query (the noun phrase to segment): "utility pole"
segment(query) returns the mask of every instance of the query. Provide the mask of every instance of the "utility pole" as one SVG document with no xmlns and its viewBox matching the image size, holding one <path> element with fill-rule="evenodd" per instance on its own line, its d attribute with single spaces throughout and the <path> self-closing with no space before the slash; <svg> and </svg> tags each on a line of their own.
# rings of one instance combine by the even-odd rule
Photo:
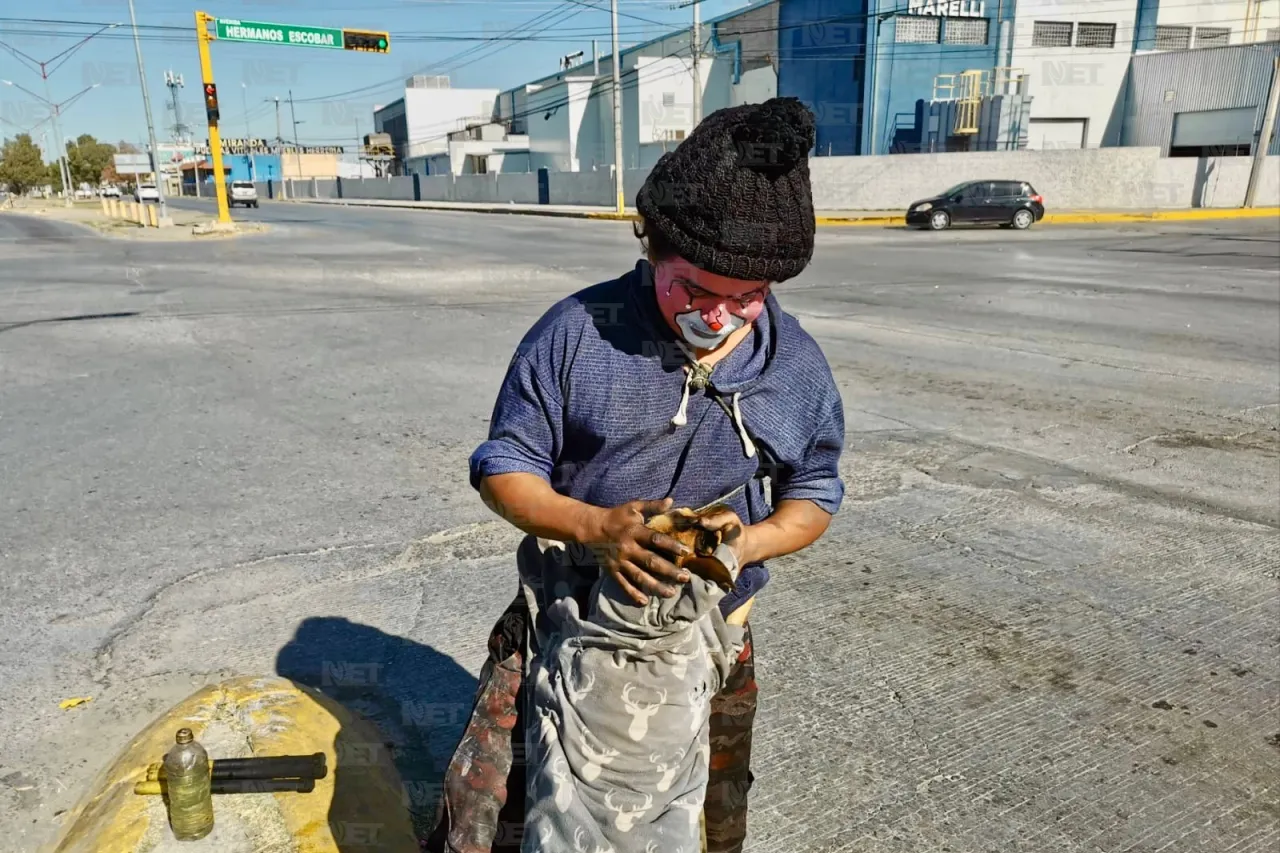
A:
<svg viewBox="0 0 1280 853">
<path fill-rule="evenodd" d="M 248 148 L 249 176 L 250 180 L 256 182 L 257 178 L 256 163 L 252 145 L 249 113 L 247 103 L 247 84 L 242 80 L 242 104 L 244 112 L 245 132 L 245 143 Z"/>
<path fill-rule="evenodd" d="M 621 65 L 618 31 L 618 0 L 611 0 L 612 79 L 613 89 L 613 120 L 615 179 L 616 211 L 620 215 L 624 213 L 624 166 L 623 159 Z"/>
<path fill-rule="evenodd" d="M 690 0 L 668 7 L 672 9 L 681 9 L 692 6 L 692 25 L 690 38 L 692 91 L 693 92 L 691 130 L 697 127 L 702 118 L 703 108 L 702 100 L 703 92 L 703 82 L 701 78 L 702 34 L 700 7 L 701 0 Z"/>
<path fill-rule="evenodd" d="M 274 100 L 277 132 L 276 141 L 276 147 L 281 156 L 281 195 L 282 199 L 287 200 L 288 196 L 287 185 L 284 174 L 283 161 L 283 139 L 281 125 L 280 100 L 278 96 L 274 96 Z"/>
<path fill-rule="evenodd" d="M 1259 139 L 1255 148 L 1243 207 L 1250 208 L 1254 206 L 1256 191 L 1270 146 L 1275 126 L 1278 106 L 1280 106 L 1280 55 L 1273 60 L 1274 67 L 1267 108 Z"/>
<path fill-rule="evenodd" d="M 277 131 L 277 135 L 276 140 L 278 145 L 283 145 L 283 140 L 281 127 L 280 104 L 280 100 L 277 95 L 274 99 Z"/>
<path fill-rule="evenodd" d="M 61 132 L 58 119 L 60 110 L 57 105 L 53 105 L 51 113 L 53 130 L 58 152 L 58 162 L 62 184 L 65 204 L 71 206 L 72 202 L 69 164 L 66 157 L 66 149 Z M 48 76 L 43 74 L 45 97 L 46 101 L 51 101 Z"/>
<path fill-rule="evenodd" d="M 297 127 L 298 123 L 295 112 L 291 89 L 289 91 L 289 102 L 295 149 L 295 160 L 297 168 L 296 178 L 301 179 L 301 153 Z"/>
<path fill-rule="evenodd" d="M 153 181 L 157 189 L 158 201 L 158 224 L 162 227 L 172 224 L 167 212 L 165 188 L 158 162 L 159 156 L 150 101 L 133 0 L 129 0 L 129 9 L 133 32 L 140 84 L 142 91 L 151 155 L 150 159 Z"/>
<path fill-rule="evenodd" d="M 362 143 L 359 128 L 359 120 L 357 116 L 353 120 L 355 127 L 356 134 L 355 163 L 356 171 L 359 178 L 363 179 L 362 156 Z"/>
<path fill-rule="evenodd" d="M 702 51 L 702 43 L 700 13 L 700 0 L 693 0 L 692 5 L 693 22 L 692 27 L 692 38 L 693 108 L 692 129 L 696 128 L 702 118 L 702 91 L 703 87 L 700 70 L 700 59 Z"/>
</svg>

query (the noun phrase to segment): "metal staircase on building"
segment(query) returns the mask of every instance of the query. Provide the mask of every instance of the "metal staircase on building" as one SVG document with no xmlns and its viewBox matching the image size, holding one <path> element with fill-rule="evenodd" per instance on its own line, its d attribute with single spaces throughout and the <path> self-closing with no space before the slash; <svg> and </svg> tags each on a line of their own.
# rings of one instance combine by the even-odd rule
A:
<svg viewBox="0 0 1280 853">
<path fill-rule="evenodd" d="M 960 147 L 966 150 L 985 150 L 1018 149 L 1025 146 L 1026 124 L 1030 104 L 1029 77 L 1022 68 L 996 67 L 992 69 L 970 69 L 957 74 L 942 74 L 935 77 L 929 113 L 934 118 L 929 129 L 930 143 L 927 150 L 952 150 L 945 137 L 956 138 Z"/>
</svg>

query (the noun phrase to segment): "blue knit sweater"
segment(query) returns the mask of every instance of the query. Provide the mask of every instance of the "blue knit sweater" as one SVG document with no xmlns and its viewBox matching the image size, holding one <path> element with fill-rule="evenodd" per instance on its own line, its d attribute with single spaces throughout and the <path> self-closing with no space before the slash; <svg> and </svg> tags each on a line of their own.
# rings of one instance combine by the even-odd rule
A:
<svg viewBox="0 0 1280 853">
<path fill-rule="evenodd" d="M 803 498 L 835 514 L 845 491 L 837 468 L 844 441 L 843 402 L 819 345 L 770 297 L 750 336 L 713 368 L 706 390 L 690 389 L 684 425 L 672 425 L 686 390 L 686 359 L 658 310 L 650 265 L 644 260 L 621 278 L 589 287 L 558 302 L 527 332 L 510 363 L 493 412 L 489 437 L 470 457 L 470 481 L 477 489 L 482 476 L 525 471 L 545 478 L 561 494 L 596 506 L 611 507 L 633 500 L 672 498 L 676 506 L 699 507 L 751 482 L 728 502 L 747 524 L 767 518 L 772 501 Z M 744 566 L 736 590 L 720 603 L 727 615 L 768 583 L 765 565 Z M 589 592 L 590 571 L 582 577 L 588 589 L 572 591 L 576 598 Z M 716 392 L 726 405 L 715 403 Z"/>
</svg>

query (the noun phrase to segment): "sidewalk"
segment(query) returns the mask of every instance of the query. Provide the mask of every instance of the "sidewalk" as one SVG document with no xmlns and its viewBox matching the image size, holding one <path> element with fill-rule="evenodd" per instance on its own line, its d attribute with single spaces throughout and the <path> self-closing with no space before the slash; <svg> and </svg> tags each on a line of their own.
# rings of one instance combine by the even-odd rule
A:
<svg viewBox="0 0 1280 853">
<path fill-rule="evenodd" d="M 301 203 L 459 211 L 476 213 L 532 215 L 586 219 L 631 221 L 639 217 L 634 207 L 628 207 L 621 215 L 612 207 L 575 205 L 551 205 L 360 199 L 302 199 L 284 200 Z M 1040 224 L 1098 224 L 1128 222 L 1209 220 L 1280 217 L 1280 207 L 1252 208 L 1141 209 L 1129 210 L 1068 210 L 1048 212 Z M 818 210 L 815 217 L 819 226 L 901 226 L 905 224 L 903 211 L 879 210 Z"/>
<path fill-rule="evenodd" d="M 199 239 L 207 237 L 226 237 L 267 231 L 269 226 L 262 223 L 236 223 L 234 229 L 210 227 L 210 216 L 202 211 L 190 211 L 169 207 L 169 214 L 173 227 L 158 228 L 146 227 L 129 220 L 112 219 L 103 213 L 100 200 L 78 201 L 69 207 L 58 200 L 25 200 L 10 207 L 0 207 L 0 215 L 7 213 L 22 216 L 40 217 L 78 224 L 105 236 L 124 239 L 168 242 Z"/>
</svg>

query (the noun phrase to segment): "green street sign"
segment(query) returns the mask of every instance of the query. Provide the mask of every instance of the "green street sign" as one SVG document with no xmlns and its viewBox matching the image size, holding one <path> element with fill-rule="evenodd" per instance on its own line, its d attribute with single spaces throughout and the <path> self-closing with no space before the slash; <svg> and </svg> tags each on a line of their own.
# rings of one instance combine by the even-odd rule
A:
<svg viewBox="0 0 1280 853">
<path fill-rule="evenodd" d="M 216 38 L 220 40 L 344 50 L 343 29 L 298 26 L 218 18 L 216 22 Z"/>
</svg>

